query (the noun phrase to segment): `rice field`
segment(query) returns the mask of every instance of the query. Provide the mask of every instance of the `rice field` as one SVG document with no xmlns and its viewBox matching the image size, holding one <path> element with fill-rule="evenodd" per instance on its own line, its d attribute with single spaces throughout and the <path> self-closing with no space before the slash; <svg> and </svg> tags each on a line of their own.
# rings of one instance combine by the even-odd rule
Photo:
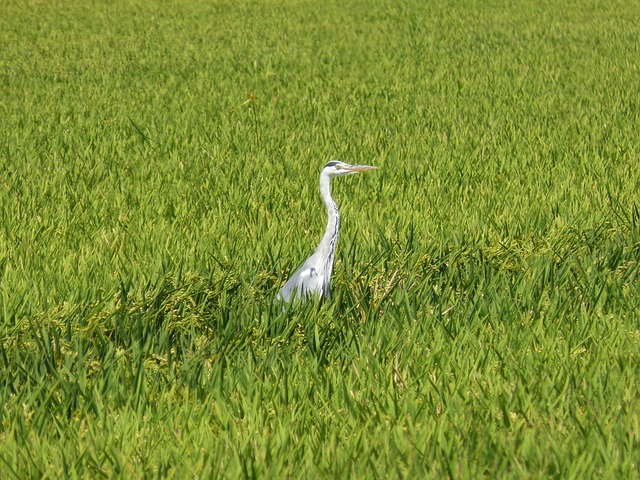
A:
<svg viewBox="0 0 640 480">
<path fill-rule="evenodd" d="M 0 478 L 640 478 L 640 137 L 640 2 L 544 1 L 299 1 L 5 0 L 0 9 Z M 317 189 L 320 170 L 331 159 L 378 166 L 378 171 L 334 180 L 331 190 L 343 216 L 330 299 L 283 309 L 274 299 L 279 289 L 318 244 L 327 220 Z"/>
</svg>

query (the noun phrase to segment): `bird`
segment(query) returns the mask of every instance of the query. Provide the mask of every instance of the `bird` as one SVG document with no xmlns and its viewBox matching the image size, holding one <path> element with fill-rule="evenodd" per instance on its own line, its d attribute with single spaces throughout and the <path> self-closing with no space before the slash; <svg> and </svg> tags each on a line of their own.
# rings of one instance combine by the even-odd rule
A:
<svg viewBox="0 0 640 480">
<path fill-rule="evenodd" d="M 325 165 L 320 174 L 320 194 L 326 207 L 328 219 L 326 228 L 322 238 L 315 251 L 289 279 L 277 294 L 277 299 L 287 303 L 306 300 L 313 297 L 325 298 L 330 296 L 330 284 L 334 261 L 334 257 L 340 228 L 340 218 L 338 206 L 331 195 L 330 188 L 331 178 L 350 175 L 365 171 L 377 169 L 377 167 L 368 165 L 353 165 L 337 160 L 332 160 Z"/>
</svg>

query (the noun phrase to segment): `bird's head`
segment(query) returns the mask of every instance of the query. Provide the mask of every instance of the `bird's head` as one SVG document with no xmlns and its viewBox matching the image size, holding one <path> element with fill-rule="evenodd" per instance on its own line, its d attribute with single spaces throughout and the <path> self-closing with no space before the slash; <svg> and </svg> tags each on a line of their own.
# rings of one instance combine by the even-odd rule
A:
<svg viewBox="0 0 640 480">
<path fill-rule="evenodd" d="M 374 166 L 362 165 L 353 165 L 349 164 L 336 160 L 332 160 L 326 164 L 322 172 L 326 174 L 331 178 L 339 176 L 343 176 L 358 173 L 364 171 L 373 170 L 378 168 Z"/>
</svg>

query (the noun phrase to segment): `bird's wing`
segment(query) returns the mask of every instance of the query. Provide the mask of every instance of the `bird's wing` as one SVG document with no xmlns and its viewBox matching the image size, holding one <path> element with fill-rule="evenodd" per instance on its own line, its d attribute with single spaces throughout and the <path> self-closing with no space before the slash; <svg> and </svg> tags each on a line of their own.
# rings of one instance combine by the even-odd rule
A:
<svg viewBox="0 0 640 480">
<path fill-rule="evenodd" d="M 322 295 L 323 289 L 323 276 L 316 268 L 305 265 L 303 265 L 299 270 L 295 272 L 282 288 L 277 296 L 283 300 L 288 302 L 295 294 L 295 298 L 303 297 L 317 294 Z"/>
</svg>

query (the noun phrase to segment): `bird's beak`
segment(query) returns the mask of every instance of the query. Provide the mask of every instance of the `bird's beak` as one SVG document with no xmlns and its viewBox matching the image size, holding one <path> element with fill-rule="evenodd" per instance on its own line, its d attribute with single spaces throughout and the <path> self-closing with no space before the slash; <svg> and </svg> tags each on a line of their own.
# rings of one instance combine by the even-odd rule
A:
<svg viewBox="0 0 640 480">
<path fill-rule="evenodd" d="M 351 165 L 347 167 L 343 167 L 345 168 L 343 169 L 351 172 L 358 172 L 372 170 L 376 169 L 378 168 L 374 166 L 364 165 Z"/>
</svg>

